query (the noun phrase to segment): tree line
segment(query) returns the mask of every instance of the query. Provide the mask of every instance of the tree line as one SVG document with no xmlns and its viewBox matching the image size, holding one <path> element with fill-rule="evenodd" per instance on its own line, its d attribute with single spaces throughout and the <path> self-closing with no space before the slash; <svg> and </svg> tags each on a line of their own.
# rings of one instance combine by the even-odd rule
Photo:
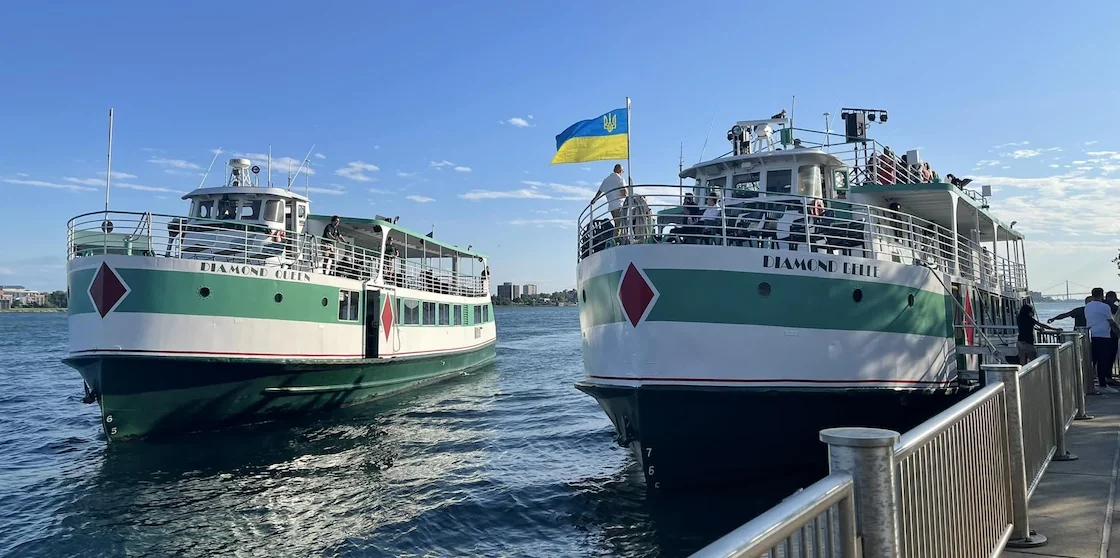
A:
<svg viewBox="0 0 1120 558">
<path fill-rule="evenodd" d="M 523 295 L 516 300 L 500 299 L 496 296 L 492 296 L 492 303 L 496 306 L 546 306 L 575 305 L 577 302 L 576 289 L 572 289 L 550 293 L 540 293 L 533 295 Z"/>
<path fill-rule="evenodd" d="M 43 304 L 35 303 L 26 303 L 21 300 L 17 300 L 13 301 L 12 308 L 68 308 L 68 295 L 66 291 L 53 291 L 45 295 Z"/>
</svg>

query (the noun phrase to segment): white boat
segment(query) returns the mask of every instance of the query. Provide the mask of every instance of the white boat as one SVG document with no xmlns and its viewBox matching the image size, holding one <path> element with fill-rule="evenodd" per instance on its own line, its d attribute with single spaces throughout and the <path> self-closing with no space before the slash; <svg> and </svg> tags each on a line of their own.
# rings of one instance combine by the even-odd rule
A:
<svg viewBox="0 0 1120 558">
<path fill-rule="evenodd" d="M 826 448 L 817 439 L 821 428 L 851 425 L 888 427 L 904 432 L 970 392 L 981 359 L 1014 358 L 1014 334 L 1009 346 L 997 347 L 996 336 L 982 334 L 1014 326 L 1016 313 L 1028 292 L 1023 236 L 990 213 L 988 197 L 967 187 L 930 179 L 916 149 L 906 153 L 906 163 L 866 135 L 866 125 L 883 111 L 846 109 L 846 134 L 831 134 L 793 128 L 785 116 L 737 123 L 728 131 L 732 152 L 681 171 L 680 178 L 695 180 L 692 186 L 634 185 L 619 216 L 610 215 L 604 199 L 593 203 L 581 214 L 577 280 L 585 377 L 576 387 L 596 398 L 614 424 L 618 443 L 631 449 L 652 488 L 712 483 L 757 482 L 785 474 L 817 478 Z"/>
</svg>

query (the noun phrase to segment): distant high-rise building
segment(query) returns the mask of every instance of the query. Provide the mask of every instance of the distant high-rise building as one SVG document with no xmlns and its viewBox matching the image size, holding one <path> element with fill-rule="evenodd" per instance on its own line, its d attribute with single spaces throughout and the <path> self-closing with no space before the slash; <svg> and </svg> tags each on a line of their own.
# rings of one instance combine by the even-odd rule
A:
<svg viewBox="0 0 1120 558">
<path fill-rule="evenodd" d="M 522 287 L 522 296 L 533 296 L 537 295 L 538 291 L 536 284 L 527 284 Z"/>
<path fill-rule="evenodd" d="M 497 286 L 497 295 L 499 299 L 512 300 L 510 301 L 520 298 L 521 294 L 521 289 L 519 285 L 510 282 L 506 282 Z"/>
</svg>

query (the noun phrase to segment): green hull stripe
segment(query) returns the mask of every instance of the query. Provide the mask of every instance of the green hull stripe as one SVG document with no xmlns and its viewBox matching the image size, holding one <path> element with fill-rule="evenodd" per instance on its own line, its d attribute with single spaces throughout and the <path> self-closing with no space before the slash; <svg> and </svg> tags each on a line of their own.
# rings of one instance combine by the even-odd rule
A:
<svg viewBox="0 0 1120 558">
<path fill-rule="evenodd" d="M 652 322 L 678 322 L 747 325 L 912 334 L 945 338 L 952 337 L 951 308 L 948 296 L 906 286 L 854 280 L 716 270 L 644 269 L 645 273 L 660 296 L 645 320 Z M 584 328 L 626 321 L 617 296 L 620 271 L 592 277 L 580 286 L 581 318 Z M 770 293 L 765 297 L 759 295 L 759 284 L 769 283 Z M 856 288 L 862 291 L 862 301 L 855 303 L 853 295 Z M 909 305 L 909 295 L 914 296 L 914 306 Z"/>
</svg>

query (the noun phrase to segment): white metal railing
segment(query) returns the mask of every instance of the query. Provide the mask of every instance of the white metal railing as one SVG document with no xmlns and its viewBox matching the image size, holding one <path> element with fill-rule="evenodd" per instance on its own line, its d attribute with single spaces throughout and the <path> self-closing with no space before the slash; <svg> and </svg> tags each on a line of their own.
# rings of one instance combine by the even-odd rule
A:
<svg viewBox="0 0 1120 558">
<path fill-rule="evenodd" d="M 579 243 L 577 259 L 581 260 L 601 250 L 624 244 L 701 244 L 843 254 L 876 260 L 912 264 L 919 262 L 936 270 L 976 281 L 991 290 L 1020 291 L 1027 288 L 1025 265 L 999 257 L 964 235 L 956 235 L 940 225 L 903 212 L 877 206 L 791 194 L 724 191 L 714 206 L 693 197 L 691 186 L 637 185 L 612 212 L 608 200 L 610 193 L 593 201 L 581 214 L 578 221 Z"/>
<path fill-rule="evenodd" d="M 902 436 L 893 431 L 871 428 L 838 428 L 822 430 L 821 439 L 829 445 L 830 473 L 808 496 L 788 500 L 698 552 L 696 556 L 761 556 L 776 543 L 806 527 L 821 510 L 823 497 L 819 485 L 835 485 L 840 474 L 851 474 L 857 517 L 856 530 L 860 552 L 843 546 L 836 556 L 878 558 L 953 556 L 996 556 L 1006 547 L 1039 546 L 1047 539 L 1029 528 L 1029 502 L 1035 486 L 1051 462 L 1077 459 L 1065 447 L 1065 433 L 1074 419 L 1085 419 L 1085 362 L 1083 358 L 1087 336 L 1082 332 L 1061 333 L 1062 343 L 1038 343 L 1041 355 L 1026 365 L 985 365 L 987 385 Z"/>
<path fill-rule="evenodd" d="M 211 220 L 145 213 L 103 211 L 76 216 L 68 222 L 68 260 L 104 254 L 116 254 L 194 260 L 231 264 L 242 264 L 337 276 L 363 281 L 376 281 L 380 277 L 386 284 L 438 293 L 471 296 L 487 296 L 486 278 L 433 267 L 411 258 L 401 258 L 394 254 L 384 258 L 380 251 L 349 243 L 340 243 L 306 233 L 300 234 L 232 220 Z"/>
<path fill-rule="evenodd" d="M 836 473 L 828 476 L 791 496 L 775 507 L 709 545 L 693 556 L 704 558 L 730 557 L 755 558 L 847 557 L 856 555 L 855 514 L 852 475 L 845 473 Z"/>
</svg>

